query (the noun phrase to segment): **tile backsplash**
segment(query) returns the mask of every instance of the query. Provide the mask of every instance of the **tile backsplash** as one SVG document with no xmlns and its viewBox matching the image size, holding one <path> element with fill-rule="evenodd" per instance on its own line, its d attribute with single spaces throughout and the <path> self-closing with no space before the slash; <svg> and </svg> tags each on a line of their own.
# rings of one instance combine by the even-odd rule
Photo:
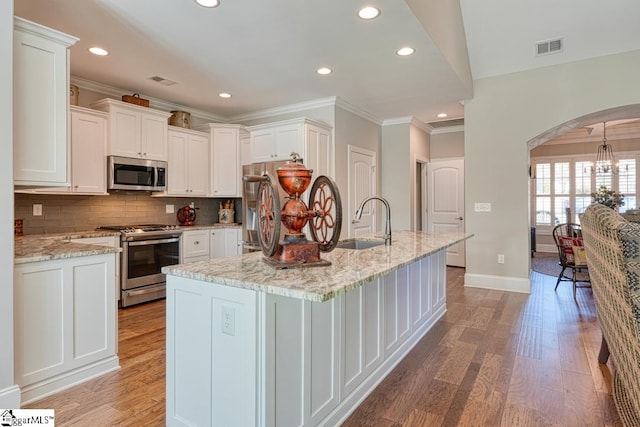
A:
<svg viewBox="0 0 640 427">
<path fill-rule="evenodd" d="M 176 213 L 178 209 L 193 202 L 197 210 L 196 225 L 208 225 L 218 222 L 218 211 L 219 203 L 230 199 L 166 197 L 153 197 L 144 192 L 120 192 L 105 196 L 55 195 L 39 194 L 15 194 L 14 217 L 23 219 L 23 227 L 25 235 L 82 231 L 94 229 L 100 226 L 134 224 L 178 224 Z M 241 222 L 241 199 L 232 199 L 235 203 L 235 222 Z M 33 216 L 33 204 L 42 204 L 42 216 Z M 174 205 L 174 213 L 166 213 L 166 205 Z"/>
</svg>

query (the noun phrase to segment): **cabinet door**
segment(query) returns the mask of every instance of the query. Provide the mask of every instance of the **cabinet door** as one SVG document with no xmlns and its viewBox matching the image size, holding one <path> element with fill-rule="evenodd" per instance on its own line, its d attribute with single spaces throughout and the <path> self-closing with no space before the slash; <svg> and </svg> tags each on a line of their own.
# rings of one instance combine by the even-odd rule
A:
<svg viewBox="0 0 640 427">
<path fill-rule="evenodd" d="M 225 247 L 226 241 L 224 233 L 225 229 L 219 229 L 217 230 L 212 230 L 210 233 L 210 258 L 221 258 L 226 256 L 226 249 Z"/>
<path fill-rule="evenodd" d="M 301 125 L 295 124 L 297 125 L 287 125 L 276 127 L 275 148 L 275 155 L 278 160 L 287 160 L 291 158 L 291 153 L 295 152 L 302 156 L 303 154 L 303 138 Z"/>
<path fill-rule="evenodd" d="M 154 115 L 142 113 L 141 116 L 141 132 L 140 136 L 141 140 L 140 144 L 141 154 L 142 157 L 147 159 L 167 161 L 167 118 Z"/>
<path fill-rule="evenodd" d="M 168 161 L 167 194 L 172 195 L 188 195 L 187 149 L 188 137 L 185 133 L 170 131 L 168 134 Z"/>
<path fill-rule="evenodd" d="M 209 241 L 208 230 L 195 230 L 193 231 L 187 231 L 183 232 L 181 240 L 182 244 L 182 259 L 197 257 L 209 257 Z"/>
<path fill-rule="evenodd" d="M 110 130 L 108 148 L 109 155 L 115 155 L 138 158 L 142 156 L 140 145 L 140 113 L 138 112 L 116 107 L 112 107 L 110 119 Z"/>
<path fill-rule="evenodd" d="M 304 154 L 300 154 L 304 156 L 304 162 L 307 168 L 313 169 L 314 178 L 323 175 L 334 178 L 333 165 L 333 148 L 331 134 L 329 130 L 309 124 L 305 128 L 306 136 L 306 145 Z"/>
<path fill-rule="evenodd" d="M 225 251 L 225 256 L 233 256 L 238 254 L 238 234 L 237 230 L 232 228 L 224 229 Z"/>
<path fill-rule="evenodd" d="M 265 130 L 259 130 L 251 133 L 251 147 L 252 163 L 256 163 L 274 161 L 275 133 L 274 129 L 267 129 Z"/>
<path fill-rule="evenodd" d="M 249 134 L 245 134 L 240 137 L 240 153 L 241 165 L 247 165 L 253 163 L 251 148 L 251 138 Z"/>
<path fill-rule="evenodd" d="M 241 196 L 239 189 L 240 185 L 239 136 L 238 129 L 232 128 L 214 128 L 213 132 L 212 151 L 213 149 L 212 186 L 212 195 L 215 197 L 237 197 Z"/>
<path fill-rule="evenodd" d="M 105 118 L 72 110 L 71 117 L 71 128 L 72 188 L 74 192 L 105 194 L 106 190 L 106 128 L 107 124 Z"/>
<path fill-rule="evenodd" d="M 13 59 L 13 171 L 15 184 L 49 186 L 69 185 L 67 154 L 69 149 L 67 136 L 69 87 L 68 82 L 68 54 L 67 45 L 54 41 L 55 34 L 36 35 L 37 32 L 43 32 L 48 29 L 41 27 L 33 28 L 32 24 L 16 18 L 14 36 Z"/>
<path fill-rule="evenodd" d="M 209 141 L 206 136 L 190 135 L 187 147 L 187 166 L 189 195 L 207 196 L 209 189 Z"/>
</svg>

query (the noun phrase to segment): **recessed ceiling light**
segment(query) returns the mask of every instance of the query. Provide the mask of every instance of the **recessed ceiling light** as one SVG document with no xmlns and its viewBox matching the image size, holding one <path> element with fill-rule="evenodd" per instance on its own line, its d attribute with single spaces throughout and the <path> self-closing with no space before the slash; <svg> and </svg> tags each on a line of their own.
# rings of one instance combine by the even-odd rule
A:
<svg viewBox="0 0 640 427">
<path fill-rule="evenodd" d="M 439 118 L 443 118 L 447 117 L 447 114 L 445 113 L 441 113 L 437 114 L 438 119 Z"/>
<path fill-rule="evenodd" d="M 98 47 L 91 47 L 89 50 L 91 53 L 100 56 L 104 56 L 108 55 L 108 51 L 105 50 L 105 49 Z"/>
<path fill-rule="evenodd" d="M 407 56 L 413 54 L 415 51 L 416 50 L 410 47 L 402 47 L 404 48 L 399 49 L 396 53 L 401 56 Z"/>
<path fill-rule="evenodd" d="M 368 20 L 374 19 L 375 18 L 379 16 L 380 12 L 380 10 L 374 7 L 369 6 L 361 8 L 358 12 L 358 16 L 363 19 Z"/>
<path fill-rule="evenodd" d="M 332 71 L 331 69 L 326 67 L 322 67 L 317 70 L 317 73 L 321 75 L 327 75 L 331 73 L 332 73 Z"/>
<path fill-rule="evenodd" d="M 219 93 L 219 97 L 224 98 L 231 98 L 231 94 L 224 92 L 223 93 Z"/>
<path fill-rule="evenodd" d="M 201 6 L 209 8 L 217 7 L 219 4 L 219 0 L 195 0 L 197 4 L 198 3 Z"/>
</svg>

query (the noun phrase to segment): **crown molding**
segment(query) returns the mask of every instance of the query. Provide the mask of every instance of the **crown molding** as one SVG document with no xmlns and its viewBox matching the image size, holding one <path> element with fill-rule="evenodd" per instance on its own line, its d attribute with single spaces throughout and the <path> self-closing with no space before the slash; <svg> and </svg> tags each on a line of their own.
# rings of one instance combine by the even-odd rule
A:
<svg viewBox="0 0 640 427">
<path fill-rule="evenodd" d="M 464 132 L 464 125 L 456 125 L 452 126 L 448 126 L 439 128 L 434 128 L 432 132 L 431 133 L 432 135 L 439 134 L 443 134 L 459 132 Z"/>
<path fill-rule="evenodd" d="M 225 120 L 228 122 L 239 122 L 267 118 L 302 111 L 330 106 L 334 106 L 335 104 L 336 97 L 329 97 L 320 99 L 293 104 L 261 110 L 249 113 L 241 114 L 229 117 Z"/>
<path fill-rule="evenodd" d="M 336 101 L 335 103 L 336 107 L 340 108 L 344 110 L 352 113 L 362 118 L 380 126 L 383 125 L 383 121 L 374 115 L 339 98 L 334 97 Z"/>
<path fill-rule="evenodd" d="M 417 127 L 430 135 L 433 132 L 434 128 L 430 125 L 419 120 L 412 116 L 406 116 L 402 117 L 390 119 L 385 119 L 382 124 L 382 126 L 386 126 L 402 124 L 408 124 Z"/>
<path fill-rule="evenodd" d="M 172 103 L 142 94 L 141 96 L 150 100 L 150 105 L 157 109 L 170 112 L 175 110 L 182 111 L 188 111 L 194 116 L 214 122 L 227 122 L 225 117 L 213 114 L 202 110 L 194 109 L 188 106 Z M 97 92 L 114 98 L 120 100 L 123 93 L 131 92 L 127 90 L 99 83 L 78 77 L 71 76 L 70 81 L 81 89 Z"/>
</svg>

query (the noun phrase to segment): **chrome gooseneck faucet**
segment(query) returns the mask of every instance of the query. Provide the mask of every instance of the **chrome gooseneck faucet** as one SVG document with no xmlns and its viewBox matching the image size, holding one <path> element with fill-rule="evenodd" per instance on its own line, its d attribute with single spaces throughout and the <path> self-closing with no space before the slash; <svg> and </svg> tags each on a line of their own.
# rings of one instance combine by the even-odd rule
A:
<svg viewBox="0 0 640 427">
<path fill-rule="evenodd" d="M 392 241 L 391 225 L 390 212 L 390 206 L 388 202 L 385 198 L 378 196 L 370 196 L 362 201 L 360 205 L 355 214 L 354 222 L 360 221 L 363 211 L 363 209 L 366 203 L 372 200 L 378 200 L 382 202 L 385 206 L 386 210 L 386 221 L 384 239 L 386 247 L 387 246 L 391 245 Z"/>
</svg>

